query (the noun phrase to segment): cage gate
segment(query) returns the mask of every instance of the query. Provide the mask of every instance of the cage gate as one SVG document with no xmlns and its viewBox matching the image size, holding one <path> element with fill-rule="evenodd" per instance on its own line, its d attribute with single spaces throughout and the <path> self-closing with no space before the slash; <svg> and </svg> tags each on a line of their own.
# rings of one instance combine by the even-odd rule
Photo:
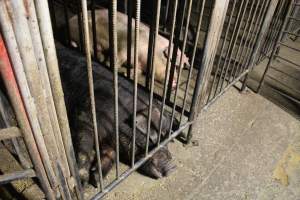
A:
<svg viewBox="0 0 300 200">
<path fill-rule="evenodd" d="M 133 172 L 148 165 L 150 159 L 156 159 L 159 154 L 170 154 L 165 147 L 172 140 L 180 136 L 187 143 L 191 141 L 193 123 L 199 113 L 208 107 L 233 85 L 239 81 L 243 82 L 242 89 L 244 89 L 248 74 L 259 59 L 260 49 L 268 49 L 268 45 L 264 43 L 269 25 L 277 27 L 278 14 L 273 18 L 276 7 L 283 7 L 283 1 L 275 0 L 243 0 L 209 1 L 203 0 L 147 1 L 133 0 L 121 1 L 68 1 L 52 0 L 46 1 L 21 0 L 13 2 L 1 0 L 0 15 L 1 29 L 10 59 L 4 53 L 0 60 L 7 60 L 1 67 L 1 73 L 22 133 L 14 129 L 16 137 L 22 134 L 33 165 L 34 171 L 30 169 L 14 174 L 10 178 L 1 177 L 1 183 L 25 177 L 37 176 L 40 184 L 48 199 L 60 198 L 65 199 L 84 199 L 81 182 L 84 172 L 79 163 L 91 157 L 83 157 L 74 138 L 74 125 L 87 121 L 73 121 L 73 115 L 80 113 L 76 119 L 81 120 L 82 115 L 87 115 L 88 133 L 83 137 L 92 141 L 92 166 L 87 172 L 95 174 L 96 190 L 87 196 L 92 199 L 100 199 Z M 73 60 L 74 69 L 80 63 L 87 67 L 74 74 L 70 84 L 78 86 L 70 96 L 65 87 L 69 83 L 65 76 L 64 60 L 56 58 L 68 54 L 64 52 L 71 51 L 70 56 Z M 78 91 L 86 108 L 69 113 L 69 98 Z M 148 173 L 163 176 L 171 168 L 171 164 L 167 162 L 162 171 L 154 172 L 152 168 L 146 168 Z M 107 113 L 102 109 L 105 98 L 101 100 L 101 91 L 106 92 L 111 110 Z M 108 126 L 110 141 L 109 145 L 102 141 L 104 125 Z M 130 115 L 129 121 L 124 121 L 122 114 L 125 101 L 132 105 L 125 105 Z M 103 173 L 107 167 L 107 159 L 111 159 L 116 169 Z M 14 70 L 15 82 L 8 78 L 7 70 Z M 127 166 L 121 163 L 124 151 L 127 157 Z M 112 118 L 108 124 L 103 119 L 106 113 Z M 150 5 L 154 9 L 150 15 L 145 8 Z M 104 73 L 109 81 L 98 79 Z M 75 50 L 60 49 L 61 44 Z M 78 81 L 83 75 L 85 83 Z M 110 88 L 103 88 L 102 84 L 108 84 Z M 129 90 L 130 96 L 124 93 L 125 89 Z M 275 37 L 269 32 L 267 38 Z M 8 130 L 4 129 L 4 139 Z M 11 90 L 9 85 L 16 85 Z M 100 68 L 105 65 L 108 69 Z"/>
</svg>

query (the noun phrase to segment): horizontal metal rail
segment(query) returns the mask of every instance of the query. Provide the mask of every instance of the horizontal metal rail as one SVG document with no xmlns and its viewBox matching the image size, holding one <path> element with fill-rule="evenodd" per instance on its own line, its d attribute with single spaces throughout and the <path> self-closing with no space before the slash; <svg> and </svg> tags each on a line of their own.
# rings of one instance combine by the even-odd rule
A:
<svg viewBox="0 0 300 200">
<path fill-rule="evenodd" d="M 28 169 L 20 171 L 19 171 L 7 174 L 1 175 L 0 176 L 0 185 L 6 184 L 11 182 L 17 180 L 28 178 L 32 178 L 37 176 L 36 175 L 33 169 Z"/>
<path fill-rule="evenodd" d="M 19 137 L 21 137 L 22 136 L 19 128 L 15 127 L 11 127 L 9 128 L 1 129 L 0 132 L 0 141 L 14 138 Z"/>
<path fill-rule="evenodd" d="M 119 184 L 132 173 L 138 169 L 140 167 L 160 149 L 165 146 L 171 141 L 177 137 L 182 131 L 190 126 L 195 122 L 193 121 L 191 122 L 187 122 L 176 131 L 172 133 L 170 137 L 163 141 L 154 149 L 149 152 L 148 152 L 147 156 L 144 157 L 137 162 L 135 164 L 132 168 L 129 169 L 119 176 L 120 177 L 106 187 L 102 192 L 97 194 L 90 199 L 92 200 L 96 200 L 100 199 L 104 196 L 115 187 Z"/>
</svg>

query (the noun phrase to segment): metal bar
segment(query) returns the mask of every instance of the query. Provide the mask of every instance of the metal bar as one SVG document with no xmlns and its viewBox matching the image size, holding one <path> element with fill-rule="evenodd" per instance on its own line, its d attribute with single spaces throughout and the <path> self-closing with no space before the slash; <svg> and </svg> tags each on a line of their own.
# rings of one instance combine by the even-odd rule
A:
<svg viewBox="0 0 300 200">
<path fill-rule="evenodd" d="M 61 82 L 60 74 L 58 64 L 52 29 L 51 25 L 51 21 L 49 15 L 49 11 L 48 7 L 47 0 L 36 0 L 35 3 L 39 25 L 43 43 L 44 52 L 47 64 L 48 71 L 53 95 L 58 119 L 65 149 L 71 173 L 75 180 L 76 181 L 75 188 L 78 199 L 83 199 L 82 189 L 75 157 L 71 136 L 67 114 Z"/>
<path fill-rule="evenodd" d="M 221 48 L 221 50 L 219 58 L 216 69 L 214 77 L 212 82 L 210 91 L 208 97 L 207 102 L 209 101 L 212 93 L 213 87 L 217 77 L 220 67 L 220 65 L 224 49 L 225 45 L 226 40 L 227 42 L 227 37 L 231 24 L 232 16 L 233 16 L 236 3 L 236 0 L 234 0 L 233 6 L 232 7 L 232 11 L 230 15 L 229 20 L 225 34 Z M 238 12 L 238 16 L 239 16 L 243 6 L 244 0 L 241 3 L 241 5 Z M 236 26 L 238 22 L 238 21 L 236 18 L 235 25 Z M 226 59 L 224 62 L 225 65 L 226 61 Z M 233 32 L 234 34 L 235 30 L 235 28 Z"/>
<path fill-rule="evenodd" d="M 135 30 L 134 49 L 134 88 L 133 107 L 133 127 L 132 146 L 132 153 L 131 166 L 133 169 L 135 162 L 135 151 L 136 141 L 135 143 L 136 137 L 136 125 L 137 105 L 137 95 L 138 75 L 138 57 L 139 51 L 138 53 L 139 47 L 139 36 L 140 16 L 140 10 L 141 4 L 140 0 L 136 0 L 136 7 L 135 26 Z M 129 9 L 130 11 L 131 13 L 131 9 Z"/>
<path fill-rule="evenodd" d="M 203 100 L 204 96 L 206 93 L 209 78 L 211 74 L 212 69 L 216 52 L 221 35 L 222 29 L 227 11 L 229 0 L 217 2 L 213 9 L 208 32 L 207 37 L 205 42 L 205 46 L 202 60 L 200 65 L 202 66 L 197 75 L 196 83 L 193 95 L 192 102 L 190 110 L 190 115 L 188 120 L 189 122 L 193 121 L 196 117 L 197 111 L 196 109 L 200 106 L 205 103 Z M 188 131 L 187 138 L 187 144 L 191 141 L 193 129 L 193 126 L 191 126 Z"/>
<path fill-rule="evenodd" d="M 155 62 L 156 56 L 154 56 L 150 59 L 152 59 L 151 66 L 150 68 L 152 69 L 151 72 L 151 83 L 150 87 L 149 104 L 148 114 L 147 125 L 147 130 L 146 149 L 145 154 L 148 155 L 149 147 L 150 130 L 151 126 L 152 110 L 153 98 L 155 75 L 156 67 Z M 154 30 L 153 31 L 153 52 L 157 51 L 156 50 L 156 45 L 158 34 L 159 24 L 160 14 L 161 4 L 161 0 L 157 0 L 156 4 L 155 17 L 155 26 L 153 26 Z"/>
<path fill-rule="evenodd" d="M 228 85 L 219 93 L 208 103 L 201 109 L 206 110 L 208 110 L 206 109 L 210 106 L 220 97 L 234 85 L 238 82 L 239 82 L 241 78 L 247 74 L 250 70 L 248 68 L 246 71 L 241 74 L 238 78 L 233 81 Z"/>
<path fill-rule="evenodd" d="M 293 47 L 283 43 L 284 42 L 281 42 L 277 43 L 283 46 L 298 52 L 300 52 L 300 49 Z"/>
<path fill-rule="evenodd" d="M 292 32 L 286 31 L 284 31 L 282 32 L 296 37 L 300 37 L 300 35 L 296 34 Z"/>
<path fill-rule="evenodd" d="M 57 161 L 56 164 L 57 167 L 56 168 L 57 171 L 56 172 L 57 176 L 61 183 L 61 187 L 62 193 L 61 191 L 62 197 L 62 198 L 68 200 L 72 200 L 72 198 L 69 190 L 68 185 L 64 176 L 63 170 L 61 165 L 59 161 Z"/>
<path fill-rule="evenodd" d="M 114 130 L 115 128 L 116 144 L 116 179 L 120 178 L 119 177 L 119 133 L 118 106 L 118 76 L 117 55 L 117 6 L 117 2 L 116 0 L 112 0 L 110 5 L 109 14 L 109 31 L 110 35 L 109 39 L 109 43 L 111 51 L 110 64 L 111 62 L 111 68 L 113 68 L 114 92 L 114 111 L 115 125 Z"/>
<path fill-rule="evenodd" d="M 193 70 L 195 57 L 197 49 L 198 40 L 200 35 L 200 31 L 202 22 L 203 14 L 206 1 L 207 0 L 203 0 L 201 5 L 201 9 L 199 14 L 197 26 L 197 30 L 196 35 L 195 42 L 192 55 L 192 60 L 187 79 L 187 83 L 186 85 L 184 97 L 181 114 L 180 117 L 180 124 L 182 124 L 182 119 L 184 114 L 186 103 L 188 91 L 190 83 L 192 72 Z M 229 23 L 230 25 L 230 20 Z M 235 5 L 235 2 L 234 3 Z M 229 29 L 229 26 L 228 27 Z M 226 36 L 225 37 L 226 39 Z"/>
<path fill-rule="evenodd" d="M 264 83 L 264 79 L 270 67 L 271 63 L 273 59 L 277 48 L 273 48 L 272 53 L 269 60 L 267 65 L 265 69 L 261 79 L 260 81 L 257 89 L 257 93 L 259 93 L 261 88 Z M 278 36 L 276 40 L 276 44 L 275 42 L 274 47 L 278 45 L 277 44 L 281 41 L 283 35 L 283 31 L 285 28 L 288 22 L 288 14 L 287 14 L 284 20 L 284 22 L 280 30 L 280 34 Z M 287 13 L 290 13 L 292 9 L 292 4 L 293 6 L 292 2 L 294 1 L 290 0 Z"/>
<path fill-rule="evenodd" d="M 55 195 L 52 189 L 48 180 L 46 172 L 44 167 L 32 133 L 31 129 L 23 103 L 22 99 L 20 95 L 18 86 L 15 79 L 13 70 L 9 61 L 7 53 L 4 44 L 4 40 L 3 42 L 2 37 L 0 34 L 0 70 L 3 82 L 7 90 L 10 101 L 15 112 L 18 123 L 21 129 L 24 136 L 24 140 L 35 169 L 39 182 L 48 199 L 55 199 Z M 7 14 L 4 5 L 5 7 L 3 0 L 0 3 L 0 19 L 1 23 L 0 23 L 4 36 L 8 36 L 7 30 L 4 24 L 8 25 L 9 21 L 3 20 L 4 14 Z M 8 45 L 11 45 L 14 41 L 10 36 L 10 40 L 6 40 Z M 17 58 L 13 57 L 12 61 Z M 14 56 L 14 53 L 9 55 Z"/>
<path fill-rule="evenodd" d="M 40 154 L 51 185 L 54 188 L 56 188 L 58 184 L 52 166 L 49 155 L 46 148 L 45 142 L 43 136 L 43 132 L 40 125 L 37 113 L 37 108 L 30 91 L 28 81 L 27 83 L 26 77 L 25 70 L 24 72 L 25 67 L 22 62 L 20 53 L 23 53 L 25 57 L 24 62 L 29 62 L 25 59 L 36 59 L 32 51 L 30 57 L 26 55 L 27 49 L 30 45 L 28 44 L 24 45 L 19 45 L 16 40 L 12 25 L 8 13 L 12 13 L 11 7 L 6 7 L 4 1 L 0 2 L 1 6 L 1 23 L 3 31 L 6 41 L 11 41 L 7 43 L 8 45 L 8 49 L 12 59 L 12 61 L 20 89 L 24 102 L 30 123 L 33 130 L 34 138 Z M 26 37 L 31 36 L 29 32 L 28 28 L 18 29 L 15 33 L 19 33 L 19 41 L 28 43 L 28 41 Z M 26 19 L 21 23 L 16 23 L 22 26 L 28 24 Z M 8 12 L 7 8 L 10 8 L 10 12 Z M 24 49 L 20 50 L 19 51 L 19 47 Z M 24 46 L 27 48 L 25 52 Z M 31 62 L 29 66 L 33 65 Z M 16 25 L 15 21 L 13 25 Z M 18 31 L 22 29 L 22 32 Z M 26 30 L 26 34 L 24 33 Z M 25 38 L 24 40 L 23 35 Z M 50 120 L 46 121 L 49 122 Z M 17 12 L 14 13 L 17 14 Z M 46 108 L 46 106 L 43 107 Z M 47 130 L 44 131 L 47 132 Z"/>
<path fill-rule="evenodd" d="M 88 79 L 89 89 L 91 108 L 93 122 L 94 134 L 96 148 L 96 152 L 98 168 L 100 186 L 100 190 L 102 191 L 104 186 L 103 183 L 102 171 L 101 160 L 98 131 L 97 120 L 96 112 L 95 99 L 94 89 L 93 74 L 91 57 L 90 50 L 90 41 L 89 32 L 88 21 L 87 4 L 86 0 L 81 0 L 82 7 L 83 21 L 84 30 L 85 50 L 87 62 Z"/>
<path fill-rule="evenodd" d="M 242 60 L 241 61 L 239 65 L 234 64 L 228 80 L 228 85 L 232 75 L 233 79 L 235 79 L 237 75 L 239 75 L 243 69 L 247 67 L 247 62 L 250 57 L 251 57 L 251 53 L 250 53 L 247 53 L 250 51 L 251 52 L 252 48 L 255 45 L 250 43 L 252 39 L 251 37 L 252 35 L 251 31 L 253 23 L 254 23 L 254 30 L 252 31 L 254 35 L 254 39 L 256 38 L 257 34 L 257 28 L 259 28 L 259 22 L 262 19 L 261 14 L 263 10 L 263 7 L 261 7 L 261 11 L 258 13 L 258 17 L 256 22 L 254 21 L 258 11 L 259 11 L 258 7 L 260 6 L 257 4 L 255 11 L 252 17 L 251 26 L 250 24 L 249 30 L 247 34 L 240 57 L 238 60 Z M 244 51 L 245 50 L 246 50 L 245 54 L 243 57 Z M 267 2 L 268 1 L 264 1 L 263 3 Z M 254 43 L 254 41 L 252 42 L 253 43 Z M 259 18 L 260 20 L 258 20 Z"/>
<path fill-rule="evenodd" d="M 37 19 L 36 12 L 33 0 L 24 0 L 27 4 L 29 24 L 34 53 L 38 59 L 37 58 L 37 63 L 40 74 L 41 80 L 44 87 L 45 92 L 46 92 L 45 96 L 47 105 L 47 109 L 49 113 L 50 122 L 53 128 L 54 137 L 58 150 L 58 156 L 61 160 L 64 173 L 66 177 L 70 177 L 70 173 L 65 151 L 64 145 L 62 140 L 62 136 L 59 125 L 55 107 L 52 93 L 48 74 L 47 67 L 43 50 L 43 46 L 41 38 L 41 34 L 39 30 L 39 27 Z"/>
<path fill-rule="evenodd" d="M 281 10 L 283 10 L 284 3 L 285 1 L 283 0 L 281 1 L 278 2 L 280 3 L 276 6 L 278 7 L 273 6 L 273 9 L 278 12 L 275 12 L 275 19 L 273 16 L 271 20 L 270 18 L 271 23 L 267 32 L 266 31 L 266 36 L 264 40 L 264 43 L 261 48 L 260 46 L 262 52 L 258 59 L 259 60 L 265 59 L 264 58 L 264 53 L 266 57 L 268 55 L 270 50 L 274 45 L 273 41 L 275 42 L 280 30 L 279 30 L 282 24 L 280 16 L 281 16 Z M 273 31 L 271 32 L 273 26 L 275 31 Z M 268 40 L 268 35 L 271 33 L 271 34 Z M 271 42 L 268 42 L 269 41 Z"/>
<path fill-rule="evenodd" d="M 169 100 L 170 100 L 173 86 L 172 84 L 173 84 L 174 75 L 176 68 L 176 63 L 178 52 L 179 47 L 180 43 L 180 37 L 182 29 L 184 23 L 184 19 L 187 2 L 188 1 L 182 0 L 180 1 L 179 2 L 179 8 L 180 8 L 178 13 L 179 19 L 176 19 L 175 32 L 175 37 L 174 46 L 172 54 L 172 56 L 169 79 L 168 83 L 167 98 Z M 181 84 L 178 81 L 177 79 L 177 84 Z M 184 53 L 183 50 L 182 53 Z"/>
<path fill-rule="evenodd" d="M 230 55 L 228 63 L 229 66 L 232 55 L 232 52 L 234 49 L 235 44 L 237 39 L 239 35 L 240 28 L 242 24 L 242 22 L 244 18 L 247 6 L 248 6 L 249 0 L 246 0 L 246 2 L 245 4 L 241 4 L 241 7 L 242 9 L 244 5 L 244 10 L 243 10 L 241 18 L 240 18 L 241 10 L 239 10 L 238 17 L 237 15 L 236 22 L 233 33 L 232 32 L 232 37 L 227 50 L 225 58 L 225 61 L 221 70 L 220 76 L 216 84 L 216 88 L 213 96 L 216 96 L 219 86 L 221 78 L 225 68 L 226 64 L 226 60 L 227 60 L 229 55 Z M 240 19 L 241 19 L 240 23 L 239 20 Z M 246 27 L 246 22 L 245 25 Z"/>
<path fill-rule="evenodd" d="M 166 69 L 165 76 L 163 94 L 163 98 L 161 108 L 161 113 L 159 125 L 159 135 L 157 145 L 159 146 L 161 138 L 162 132 L 162 127 L 163 117 L 165 106 L 167 94 L 167 86 L 170 73 L 171 55 L 172 50 L 173 52 L 173 47 L 174 33 L 176 21 L 177 12 L 178 0 L 175 0 L 173 3 L 173 11 L 171 33 L 169 38 L 169 42 L 168 53 Z"/>
<path fill-rule="evenodd" d="M 177 79 L 176 89 L 174 99 L 174 104 L 172 110 L 172 114 L 171 121 L 169 129 L 170 129 L 169 134 L 170 135 L 172 128 L 174 120 L 175 114 L 175 110 L 177 102 L 178 93 L 180 80 L 183 67 L 183 56 L 186 48 L 186 44 L 188 32 L 188 30 L 190 19 L 191 12 L 193 0 L 189 0 L 187 15 L 186 24 L 185 24 L 186 26 L 183 43 L 182 50 L 180 58 L 179 69 L 179 71 Z M 197 45 L 196 43 L 195 45 Z M 181 119 L 180 120 L 181 122 Z"/>
<path fill-rule="evenodd" d="M 170 137 L 163 141 L 162 141 L 160 145 L 152 150 L 144 157 L 135 163 L 134 167 L 131 168 L 127 170 L 122 174 L 121 174 L 119 178 L 108 185 L 103 192 L 97 194 L 90 199 L 93 200 L 98 200 L 102 198 L 103 197 L 114 188 L 119 184 L 126 178 L 130 175 L 140 167 L 160 149 L 165 146 L 171 141 L 177 137 L 183 130 L 192 125 L 193 122 L 188 122 L 182 126 L 176 131 Z"/>
<path fill-rule="evenodd" d="M 240 41 L 238 48 L 235 54 L 235 58 L 233 59 L 236 59 L 239 61 L 244 51 L 244 46 L 248 38 L 250 31 L 251 33 L 252 24 L 254 20 L 254 17 L 252 17 L 256 14 L 258 6 L 258 5 L 255 6 L 256 1 L 252 1 L 251 7 L 245 25 Z M 219 93 L 222 90 L 223 86 L 224 83 L 227 76 L 228 71 L 233 57 L 232 56 L 234 53 L 234 48 L 237 40 L 239 36 L 240 30 L 238 30 L 238 31 L 235 42 L 233 46 L 233 48 L 224 74 L 224 78 L 222 80 Z M 239 54 L 241 47 L 243 48 L 242 49 L 241 54 L 239 59 L 237 59 Z M 236 62 L 233 63 L 232 71 L 234 71 L 235 65 Z M 244 43 L 243 47 L 242 47 L 243 40 L 244 42 Z M 246 31 L 248 29 L 249 29 L 247 32 L 247 34 Z M 248 7 L 244 8 L 247 9 L 247 8 Z M 223 74 L 219 75 L 222 76 L 222 75 Z M 255 9 L 253 8 L 255 7 Z M 246 35 L 244 34 L 246 33 Z M 229 78 L 230 80 L 230 77 Z"/>
<path fill-rule="evenodd" d="M 127 31 L 128 29 L 127 36 L 127 77 L 130 78 L 131 69 L 132 57 L 132 38 L 132 0 L 127 0 L 127 16 L 128 14 L 127 23 Z"/>
<path fill-rule="evenodd" d="M 22 171 L 17 171 L 12 173 L 1 175 L 0 176 L 0 185 L 6 184 L 11 182 L 14 181 L 27 178 L 32 178 L 36 176 L 35 172 L 33 172 L 35 171 L 31 169 L 27 169 Z"/>
<path fill-rule="evenodd" d="M 282 57 L 278 55 L 274 55 L 274 58 L 278 58 L 284 61 L 296 66 L 296 67 L 300 67 L 300 65 L 294 62 Z"/>
<path fill-rule="evenodd" d="M 14 138 L 20 137 L 22 136 L 20 131 L 19 128 L 15 127 L 8 127 L 10 128 L 5 128 L 0 130 L 0 141 Z"/>
</svg>

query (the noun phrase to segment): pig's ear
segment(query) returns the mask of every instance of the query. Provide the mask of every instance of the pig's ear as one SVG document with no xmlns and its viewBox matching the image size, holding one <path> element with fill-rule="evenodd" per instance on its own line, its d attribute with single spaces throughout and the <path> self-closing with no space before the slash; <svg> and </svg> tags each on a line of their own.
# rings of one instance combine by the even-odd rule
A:
<svg viewBox="0 0 300 200">
<path fill-rule="evenodd" d="M 155 129 L 159 131 L 159 127 L 160 119 L 161 114 L 159 109 L 155 107 L 152 111 L 152 116 L 151 121 L 155 128 Z M 163 120 L 164 122 L 164 117 Z"/>
<path fill-rule="evenodd" d="M 147 136 L 147 127 L 148 117 L 147 112 L 148 114 L 148 109 L 144 109 L 143 111 L 137 113 L 136 120 L 136 126 L 137 130 L 138 130 L 145 136 Z M 152 129 L 150 129 L 150 136 L 149 134 L 150 140 L 154 143 L 156 143 L 158 139 L 158 135 L 156 131 L 152 131 Z M 152 118 L 153 120 L 153 117 Z"/>
<path fill-rule="evenodd" d="M 163 53 L 166 59 L 168 56 L 168 46 L 164 48 L 166 49 L 163 50 Z"/>
</svg>

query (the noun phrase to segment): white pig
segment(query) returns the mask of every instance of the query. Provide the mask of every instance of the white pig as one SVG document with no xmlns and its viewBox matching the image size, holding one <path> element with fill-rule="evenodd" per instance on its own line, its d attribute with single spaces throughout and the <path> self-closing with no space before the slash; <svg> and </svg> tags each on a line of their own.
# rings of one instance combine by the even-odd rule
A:
<svg viewBox="0 0 300 200">
<path fill-rule="evenodd" d="M 97 58 L 102 62 L 109 61 L 109 34 L 108 13 L 108 9 L 100 9 L 95 11 L 96 30 L 97 44 Z M 127 25 L 128 19 L 126 15 L 117 11 L 117 22 L 116 26 L 117 36 L 117 53 L 118 59 L 117 66 L 120 67 L 127 63 Z M 156 56 L 155 63 L 154 63 L 156 68 L 155 73 L 155 79 L 161 83 L 163 83 L 165 79 L 165 75 L 167 60 L 167 55 L 169 44 L 169 40 L 165 38 L 158 34 L 156 45 L 156 50 L 153 55 Z M 148 43 L 149 41 L 149 27 L 142 23 L 140 23 L 140 37 L 138 49 L 138 73 L 141 74 L 146 72 L 147 68 Z M 69 20 L 70 28 L 70 33 L 72 44 L 76 47 L 79 41 L 78 26 L 78 19 L 76 15 Z M 91 12 L 89 12 L 89 26 L 91 46 L 90 52 L 94 56 L 93 46 L 92 29 L 92 25 Z M 178 66 L 180 62 L 181 51 L 179 48 L 176 60 L 176 65 Z M 188 57 L 184 54 L 183 57 L 183 63 L 187 66 L 189 66 Z M 175 69 L 174 79 L 172 85 L 174 88 L 177 83 L 177 74 Z M 132 42 L 134 39 L 134 28 L 135 22 L 133 18 L 132 29 Z M 133 67 L 134 58 L 133 56 L 133 41 L 131 47 L 132 49 L 131 67 Z"/>
</svg>

